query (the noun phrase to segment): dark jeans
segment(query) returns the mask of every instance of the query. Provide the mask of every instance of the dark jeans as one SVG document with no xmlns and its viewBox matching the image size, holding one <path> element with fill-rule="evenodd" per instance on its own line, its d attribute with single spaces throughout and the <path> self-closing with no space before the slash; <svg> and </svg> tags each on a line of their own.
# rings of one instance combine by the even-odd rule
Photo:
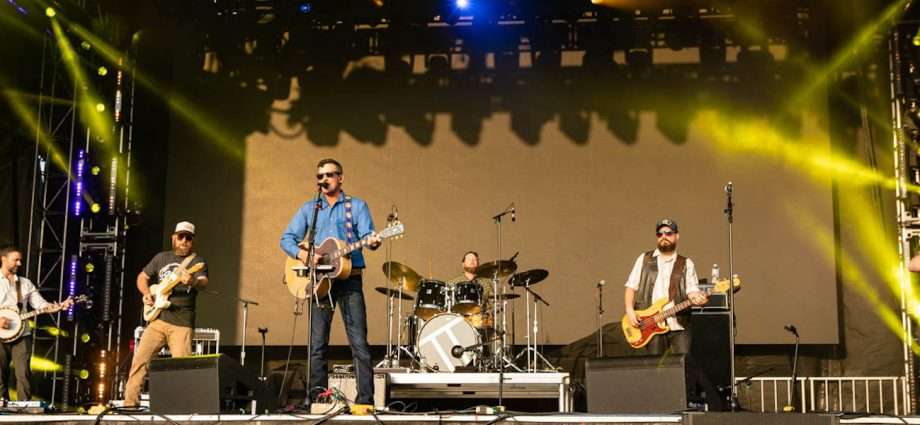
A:
<svg viewBox="0 0 920 425">
<path fill-rule="evenodd" d="M 362 287 L 362 278 L 358 276 L 344 280 L 334 281 L 330 291 L 332 302 L 327 298 L 320 301 L 320 306 L 313 305 L 311 346 L 310 396 L 317 394 L 312 389 L 318 387 L 326 388 L 328 384 L 328 375 L 327 356 L 330 331 L 335 308 L 340 309 L 351 349 L 357 384 L 357 398 L 355 402 L 359 404 L 373 404 L 373 371 L 370 350 L 367 340 L 367 325 L 366 310 Z"/>
<path fill-rule="evenodd" d="M 11 343 L 0 343 L 0 397 L 9 400 L 7 384 L 11 374 L 10 361 L 15 369 L 17 400 L 31 400 L 30 369 L 31 347 L 31 336 L 25 336 Z"/>
<path fill-rule="evenodd" d="M 639 354 L 658 355 L 674 355 L 685 354 L 685 368 L 687 389 L 691 397 L 695 396 L 699 390 L 705 393 L 705 398 L 710 410 L 717 411 L 726 410 L 726 406 L 720 395 L 718 390 L 697 362 L 691 352 L 692 336 L 692 328 L 688 321 L 684 331 L 674 331 L 661 335 L 655 336 L 650 343 L 641 349 Z"/>
</svg>

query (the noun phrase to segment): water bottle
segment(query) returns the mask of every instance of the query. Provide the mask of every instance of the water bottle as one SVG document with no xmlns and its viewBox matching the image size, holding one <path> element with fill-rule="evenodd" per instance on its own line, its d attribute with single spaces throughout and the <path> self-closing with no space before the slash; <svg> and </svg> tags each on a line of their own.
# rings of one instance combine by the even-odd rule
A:
<svg viewBox="0 0 920 425">
<path fill-rule="evenodd" d="M 713 264 L 712 268 L 710 284 L 715 285 L 718 281 L 720 278 L 720 270 L 718 264 Z"/>
</svg>

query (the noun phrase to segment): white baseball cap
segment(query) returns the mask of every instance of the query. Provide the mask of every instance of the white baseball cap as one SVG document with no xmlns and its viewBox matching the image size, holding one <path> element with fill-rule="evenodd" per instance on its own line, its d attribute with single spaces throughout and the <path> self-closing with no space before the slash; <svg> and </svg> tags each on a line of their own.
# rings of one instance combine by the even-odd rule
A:
<svg viewBox="0 0 920 425">
<path fill-rule="evenodd" d="M 186 221 L 181 222 L 177 223 L 173 234 L 183 233 L 187 233 L 195 235 L 195 225 L 190 222 Z"/>
</svg>

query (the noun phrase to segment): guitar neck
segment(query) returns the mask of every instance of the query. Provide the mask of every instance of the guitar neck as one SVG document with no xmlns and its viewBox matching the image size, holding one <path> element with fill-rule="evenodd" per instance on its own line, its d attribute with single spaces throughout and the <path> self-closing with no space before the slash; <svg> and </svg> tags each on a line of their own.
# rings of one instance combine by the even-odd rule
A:
<svg viewBox="0 0 920 425">
<path fill-rule="evenodd" d="M 44 307 L 46 308 L 31 311 L 31 312 L 20 314 L 20 319 L 27 320 L 42 314 L 47 313 L 54 312 L 54 307 Z"/>
<path fill-rule="evenodd" d="M 331 255 L 332 258 L 335 259 L 342 257 L 349 254 L 358 249 L 366 247 L 370 245 L 367 238 L 366 238 L 359 241 L 348 244 Z M 387 239 L 385 238 L 387 237 L 381 236 L 381 240 Z"/>
<path fill-rule="evenodd" d="M 688 299 L 682 302 L 662 311 L 655 315 L 653 320 L 656 322 L 660 322 L 674 316 L 692 305 L 692 301 Z M 704 291 L 708 296 L 711 291 Z"/>
</svg>

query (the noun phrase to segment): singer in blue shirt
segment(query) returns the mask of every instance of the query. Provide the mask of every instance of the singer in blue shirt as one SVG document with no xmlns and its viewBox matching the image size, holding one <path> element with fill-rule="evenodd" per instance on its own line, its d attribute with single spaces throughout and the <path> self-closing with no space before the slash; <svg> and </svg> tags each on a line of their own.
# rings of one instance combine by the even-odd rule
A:
<svg viewBox="0 0 920 425">
<path fill-rule="evenodd" d="M 309 395 L 311 399 L 317 395 L 313 388 L 328 388 L 327 352 L 332 319 L 335 307 L 340 308 L 352 352 L 358 390 L 355 403 L 373 405 L 373 373 L 370 350 L 367 340 L 367 325 L 366 310 L 362 286 L 362 272 L 366 265 L 361 250 L 351 252 L 352 272 L 350 276 L 333 282 L 328 296 L 320 300 L 318 306 L 314 305 L 311 326 L 311 362 Z M 350 243 L 367 237 L 370 249 L 377 249 L 382 242 L 374 232 L 374 226 L 368 206 L 364 201 L 354 197 L 347 198 L 342 189 L 343 178 L 343 166 L 334 159 L 322 159 L 317 166 L 317 184 L 322 188 L 321 205 L 317 215 L 315 243 L 319 244 L 328 237 L 333 237 Z M 308 260 L 308 253 L 302 245 L 312 217 L 315 200 L 310 199 L 296 212 L 281 237 L 280 244 L 282 249 L 288 256 L 298 259 L 306 264 Z M 320 257 L 315 254 L 314 262 Z"/>
</svg>

